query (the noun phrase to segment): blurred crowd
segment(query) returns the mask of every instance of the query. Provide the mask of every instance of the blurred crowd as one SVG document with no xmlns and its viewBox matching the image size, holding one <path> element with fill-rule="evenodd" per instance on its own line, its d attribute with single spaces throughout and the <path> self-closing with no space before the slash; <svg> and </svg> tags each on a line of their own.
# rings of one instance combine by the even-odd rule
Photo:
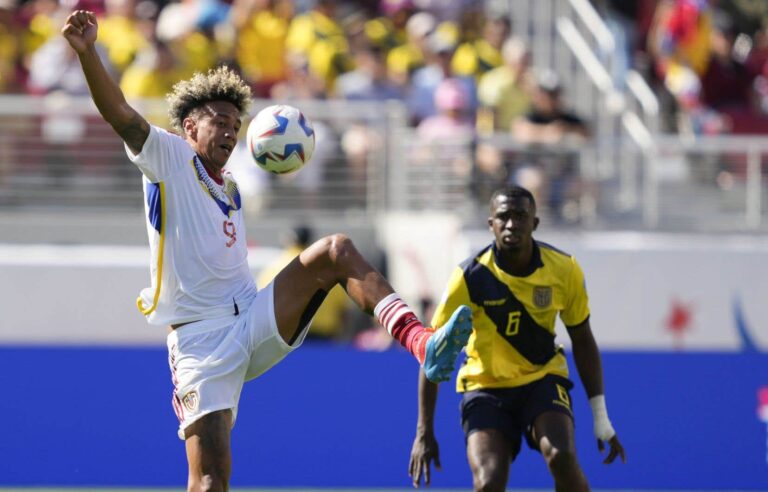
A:
<svg viewBox="0 0 768 492">
<path fill-rule="evenodd" d="M 223 63 L 237 68 L 250 83 L 257 98 L 293 99 L 310 98 L 384 101 L 390 99 L 409 101 L 414 124 L 437 113 L 435 90 L 444 79 L 457 78 L 460 94 L 443 96 L 444 105 L 460 105 L 468 117 L 478 108 L 478 82 L 483 75 L 505 64 L 504 43 L 510 41 L 511 27 L 509 15 L 490 15 L 482 1 L 398 0 L 365 1 L 303 0 L 184 0 L 177 2 L 155 0 L 0 0 L 0 92 L 38 94 L 62 91 L 72 94 L 84 94 L 88 91 L 73 54 L 58 32 L 72 9 L 92 9 L 99 19 L 99 46 L 104 60 L 128 98 L 163 97 L 177 80 Z M 525 49 L 518 46 L 509 48 L 509 56 L 522 60 Z M 509 127 L 510 110 L 506 108 L 498 127 Z"/>
<path fill-rule="evenodd" d="M 530 109 L 532 87 L 526 75 L 528 49 L 515 35 L 509 12 L 494 12 L 493 3 L 480 0 L 180 0 L 0 0 L 0 92 L 42 94 L 60 90 L 79 95 L 87 91 L 71 51 L 58 33 L 67 15 L 74 9 L 92 9 L 99 16 L 102 55 L 128 97 L 162 97 L 178 79 L 223 63 L 238 67 L 253 86 L 255 97 L 285 99 L 308 98 L 340 98 L 356 100 L 406 100 L 415 124 L 438 113 L 437 101 L 444 107 L 458 105 L 480 130 L 509 130 L 512 120 Z M 737 131 L 759 123 L 741 117 L 768 112 L 768 2 L 741 0 L 592 0 L 617 39 L 618 59 L 615 68 L 618 86 L 627 67 L 637 67 L 669 93 L 678 109 L 691 116 L 688 124 L 700 132 Z M 454 79 L 454 90 L 446 89 L 440 102 L 435 96 L 437 86 L 448 77 Z"/>
<path fill-rule="evenodd" d="M 614 75 L 619 86 L 624 69 L 637 68 L 647 79 L 665 106 L 666 130 L 694 134 L 765 133 L 768 128 L 768 2 L 746 0 L 596 0 L 596 5 L 617 40 L 619 58 Z"/>
<path fill-rule="evenodd" d="M 443 142 L 472 142 L 477 135 L 505 133 L 526 150 L 510 152 L 479 144 L 467 155 L 451 151 L 450 168 L 458 177 L 471 177 L 473 190 L 481 200 L 496 186 L 513 180 L 538 192 L 541 202 L 567 220 L 569 203 L 579 193 L 578 162 L 566 151 L 548 155 L 546 148 L 575 146 L 591 138 L 590 122 L 571 111 L 563 96 L 563 81 L 547 67 L 531 68 L 531 52 L 508 10 L 497 10 L 501 2 L 477 0 L 107 0 L 0 0 L 0 93 L 52 94 L 88 94 L 77 60 L 59 32 L 67 15 L 76 8 L 97 12 L 101 55 L 128 98 L 162 98 L 177 80 L 222 63 L 237 68 L 252 86 L 255 97 L 287 101 L 307 99 L 339 99 L 357 101 L 403 100 L 422 147 L 413 152 L 413 162 L 429 162 L 446 149 Z M 703 134 L 763 132 L 768 128 L 768 1 L 739 0 L 592 0 L 616 38 L 617 52 L 612 70 L 616 86 L 623 87 L 626 70 L 635 68 L 645 75 L 667 108 L 667 130 Z M 336 144 L 346 159 L 350 179 L 365 180 L 366 158 L 381 139 L 365 126 L 350 126 L 337 135 Z M 320 127 L 319 132 L 333 133 L 334 129 Z"/>
</svg>

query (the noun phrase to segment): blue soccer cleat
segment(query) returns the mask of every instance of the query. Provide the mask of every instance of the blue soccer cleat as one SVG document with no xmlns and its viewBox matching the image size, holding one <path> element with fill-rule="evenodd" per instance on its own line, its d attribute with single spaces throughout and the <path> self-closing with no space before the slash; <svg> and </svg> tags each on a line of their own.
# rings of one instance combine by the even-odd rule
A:
<svg viewBox="0 0 768 492">
<path fill-rule="evenodd" d="M 460 352 L 465 346 L 472 331 L 472 316 L 471 309 L 467 306 L 460 306 L 455 311 L 447 323 L 427 340 L 425 359 L 423 366 L 427 379 L 435 383 L 449 380 L 455 366 L 455 362 Z"/>
</svg>

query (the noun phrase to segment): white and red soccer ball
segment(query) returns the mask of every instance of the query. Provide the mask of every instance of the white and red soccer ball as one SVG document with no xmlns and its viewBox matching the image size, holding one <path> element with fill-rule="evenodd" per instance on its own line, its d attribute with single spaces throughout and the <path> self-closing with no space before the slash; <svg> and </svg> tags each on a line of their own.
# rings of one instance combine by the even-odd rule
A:
<svg viewBox="0 0 768 492">
<path fill-rule="evenodd" d="M 246 140 L 249 152 L 258 166 L 269 172 L 277 174 L 285 174 L 295 172 L 306 164 L 311 158 L 315 145 L 315 133 L 311 124 L 297 108 L 287 105 L 273 105 L 263 109 L 253 118 L 248 127 Z"/>
</svg>

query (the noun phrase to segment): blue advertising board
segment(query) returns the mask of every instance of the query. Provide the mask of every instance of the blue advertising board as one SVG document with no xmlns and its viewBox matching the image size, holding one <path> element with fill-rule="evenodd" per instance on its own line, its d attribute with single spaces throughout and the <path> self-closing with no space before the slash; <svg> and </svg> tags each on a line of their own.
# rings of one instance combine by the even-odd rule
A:
<svg viewBox="0 0 768 492">
<path fill-rule="evenodd" d="M 184 486 L 186 471 L 183 442 L 176 437 L 176 422 L 170 401 L 172 387 L 164 348 L 97 348 L 6 346 L 0 348 L 0 414 L 6 424 L 0 443 L 0 486 Z M 768 393 L 768 354 L 757 352 L 607 352 L 603 353 L 608 410 L 627 451 L 627 464 L 603 465 L 592 434 L 591 417 L 579 379 L 573 392 L 579 460 L 594 488 L 645 489 L 768 489 L 767 434 L 768 401 L 758 401 Z M 417 365 L 405 351 L 364 352 L 348 347 L 307 344 L 263 376 L 245 385 L 233 438 L 233 486 L 408 487 L 407 465 L 416 421 Z M 443 470 L 433 473 L 433 488 L 471 487 L 459 421 L 457 396 L 451 383 L 441 387 L 436 420 Z M 524 488 L 551 488 L 551 481 L 539 454 L 525 449 L 511 468 L 510 486 Z"/>
</svg>

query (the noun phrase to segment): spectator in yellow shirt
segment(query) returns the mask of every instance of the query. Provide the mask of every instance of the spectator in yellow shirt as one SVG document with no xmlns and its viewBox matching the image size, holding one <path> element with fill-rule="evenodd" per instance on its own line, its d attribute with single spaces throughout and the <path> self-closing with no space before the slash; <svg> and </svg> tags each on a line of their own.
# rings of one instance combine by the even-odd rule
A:
<svg viewBox="0 0 768 492">
<path fill-rule="evenodd" d="M 160 41 L 156 41 L 140 52 L 135 61 L 128 67 L 120 81 L 120 86 L 126 97 L 131 98 L 163 98 L 171 89 L 174 83 L 178 80 L 175 57 L 166 44 Z"/>
<path fill-rule="evenodd" d="M 100 20 L 99 40 L 107 50 L 109 60 L 118 73 L 122 73 L 134 60 L 138 52 L 146 47 L 148 42 L 144 37 L 138 26 L 135 14 L 136 0 L 107 0 L 105 4 L 106 8 L 105 16 Z"/>
<path fill-rule="evenodd" d="M 387 64 L 391 77 L 400 85 L 405 86 L 410 80 L 411 75 L 417 70 L 425 66 L 427 57 L 429 39 L 437 25 L 434 16 L 426 12 L 419 12 L 410 17 L 406 25 L 407 43 L 392 49 L 387 56 Z"/>
<path fill-rule="evenodd" d="M 382 15 L 365 22 L 364 29 L 367 39 L 374 45 L 382 48 L 388 51 L 404 44 L 408 41 L 405 29 L 406 24 L 409 19 L 415 12 L 415 7 L 411 0 L 381 0 L 379 7 Z"/>
<path fill-rule="evenodd" d="M 156 32 L 158 39 L 168 44 L 176 58 L 179 78 L 191 77 L 194 72 L 204 72 L 216 66 L 222 56 L 222 48 L 213 34 L 211 26 L 204 26 L 205 23 L 211 23 L 213 16 L 204 19 L 199 8 L 193 2 L 183 2 L 179 3 L 170 3 L 163 7 L 157 20 Z"/>
<path fill-rule="evenodd" d="M 315 7 L 307 13 L 295 17 L 290 23 L 286 41 L 286 46 L 290 54 L 304 54 L 308 60 L 310 72 L 324 82 L 327 92 L 332 92 L 337 76 L 352 69 L 353 65 L 350 55 L 349 45 L 344 31 L 334 18 L 336 5 L 334 0 L 317 0 Z"/>
<path fill-rule="evenodd" d="M 491 128 L 496 131 L 509 132 L 512 121 L 528 112 L 530 108 L 530 101 L 534 86 L 534 81 L 529 69 L 530 63 L 530 53 L 526 44 L 520 38 L 510 37 L 505 42 L 502 48 L 502 53 L 504 64 L 487 72 L 481 76 L 478 85 L 478 98 L 482 108 L 482 112 L 486 112 L 492 123 Z"/>
<path fill-rule="evenodd" d="M 235 59 L 253 88 L 255 97 L 267 97 L 272 86 L 287 77 L 286 56 L 286 42 L 290 20 L 293 16 L 293 3 L 289 0 L 235 0 L 230 13 L 230 19 L 236 31 Z"/>
<path fill-rule="evenodd" d="M 0 3 L 0 93 L 9 92 L 18 92 L 17 65 L 19 61 L 20 47 L 18 40 L 18 29 L 13 17 L 13 1 L 3 0 Z"/>
<path fill-rule="evenodd" d="M 22 44 L 21 48 L 23 53 L 28 56 L 33 53 L 44 44 L 53 36 L 57 35 L 59 30 L 59 21 L 56 16 L 61 14 L 56 0 L 33 0 L 20 8 L 22 21 L 26 20 L 26 26 L 22 35 Z"/>
<path fill-rule="evenodd" d="M 458 75 L 479 77 L 486 72 L 502 64 L 501 46 L 510 33 L 510 23 L 507 17 L 493 17 L 485 20 L 482 38 L 475 40 L 469 40 L 459 45 L 452 61 L 453 72 Z"/>
</svg>

